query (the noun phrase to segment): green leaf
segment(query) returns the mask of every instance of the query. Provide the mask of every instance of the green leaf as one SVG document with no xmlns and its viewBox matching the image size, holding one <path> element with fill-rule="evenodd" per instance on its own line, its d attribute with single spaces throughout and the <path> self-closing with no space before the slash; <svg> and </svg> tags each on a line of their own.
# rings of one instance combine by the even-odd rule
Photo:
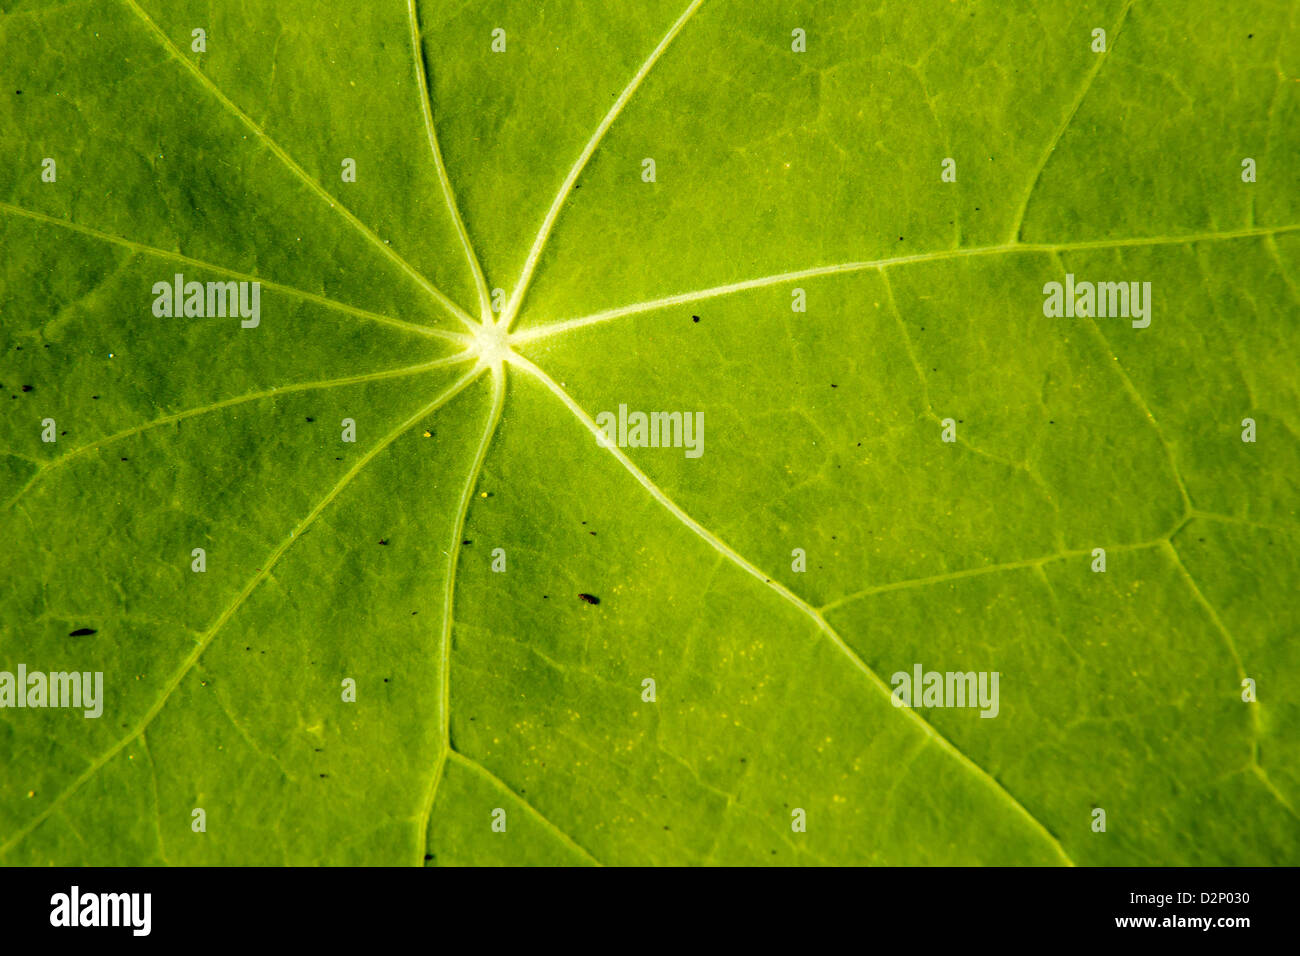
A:
<svg viewBox="0 0 1300 956">
<path fill-rule="evenodd" d="M 1286 3 L 928 1 L 879 5 L 657 1 L 617 5 L 384 1 L 333 8 L 306 0 L 19 0 L 0 5 L 0 245 L 0 671 L 103 673 L 102 717 L 64 706 L 0 710 L 0 860 L 7 864 L 1294 864 L 1300 861 L 1299 377 L 1298 32 Z M 1150 321 L 1046 315 L 1045 285 L 1079 281 L 1150 283 Z M 192 282 L 261 282 L 260 318 L 157 314 L 155 285 L 179 273 Z M 999 675 L 997 707 L 894 706 L 894 685 L 915 670 Z M 611 444 L 596 421 L 621 408 L 703 421 L 698 449 Z"/>
</svg>

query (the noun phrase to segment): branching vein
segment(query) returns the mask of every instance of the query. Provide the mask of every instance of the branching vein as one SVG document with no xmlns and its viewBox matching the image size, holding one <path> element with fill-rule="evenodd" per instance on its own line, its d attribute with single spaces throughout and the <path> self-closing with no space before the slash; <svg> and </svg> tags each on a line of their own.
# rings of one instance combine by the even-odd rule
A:
<svg viewBox="0 0 1300 956">
<path fill-rule="evenodd" d="M 326 380 L 300 383 L 263 390 L 214 402 L 160 417 L 80 446 L 61 456 L 41 463 L 39 467 L 5 504 L 4 509 L 11 507 L 39 480 L 50 472 L 92 451 L 156 428 L 212 412 L 260 400 L 303 391 L 323 390 L 412 375 L 472 359 L 473 355 L 466 352 L 429 362 L 393 369 Z"/>
<path fill-rule="evenodd" d="M 512 333 L 511 342 L 518 344 L 544 339 L 580 328 L 610 321 L 621 317 L 719 297 L 738 292 L 812 278 L 871 270 L 882 270 L 894 266 L 1014 253 L 1056 253 L 1086 250 L 1180 244 L 1274 236 L 1300 230 L 1300 224 L 1205 233 L 1191 233 L 1180 236 L 1161 236 L 1090 240 L 1067 243 L 1011 243 L 977 247 L 969 247 L 874 260 L 839 263 L 774 274 L 676 294 L 657 299 L 635 303 Z"/>
<path fill-rule="evenodd" d="M 527 257 L 520 276 L 505 310 L 503 320 L 508 328 L 513 324 L 545 245 L 566 200 L 574 185 L 605 135 L 655 64 L 704 0 L 694 0 L 673 25 L 627 85 L 591 136 L 563 182 L 546 215 Z"/>
<path fill-rule="evenodd" d="M 454 317 L 471 330 L 476 325 L 466 313 L 428 279 L 419 272 L 314 179 L 276 142 L 255 122 L 220 90 L 210 78 L 200 70 L 194 62 L 183 54 L 152 18 L 133 0 L 122 0 L 143 23 L 163 47 L 212 95 L 262 142 L 307 188 L 336 211 L 373 246 L 421 287 Z"/>
<path fill-rule="evenodd" d="M 557 398 L 615 458 L 643 488 L 675 518 L 730 562 L 762 583 L 806 616 L 873 686 L 888 697 L 893 695 L 891 689 L 857 654 L 829 623 L 820 611 L 796 595 L 778 581 L 765 574 L 689 515 L 674 502 L 617 447 L 604 440 L 604 432 L 564 389 L 537 366 L 525 359 L 515 358 L 512 363 L 537 380 Z M 1054 835 L 993 777 L 961 751 L 913 709 L 905 709 L 902 714 L 945 751 L 1001 796 L 1052 848 L 1064 864 L 1074 865 Z"/>
<path fill-rule="evenodd" d="M 428 828 L 438 789 L 445 772 L 445 764 L 451 749 L 450 726 L 450 675 L 455 583 L 462 538 L 472 497 L 504 407 L 505 393 L 505 371 L 499 366 L 492 370 L 493 383 L 492 404 L 471 466 L 460 496 L 448 553 L 448 562 L 444 585 L 443 610 L 438 649 L 441 684 L 438 708 L 441 748 L 424 802 L 419 834 L 420 858 L 416 865 L 422 864 L 427 851 Z"/>
<path fill-rule="evenodd" d="M 343 302 L 284 284 L 183 255 L 169 250 L 151 246 L 96 229 L 0 201 L 0 211 L 66 229 L 129 249 L 139 254 L 153 256 L 242 281 L 258 282 L 265 288 L 301 299 L 305 301 L 408 332 L 459 342 L 466 341 L 466 335 L 420 325 L 359 308 Z"/>
<path fill-rule="evenodd" d="M 453 399 L 479 375 L 476 367 L 459 378 L 428 403 L 386 435 L 352 466 L 283 540 L 273 549 L 237 595 L 202 636 L 168 681 L 162 693 L 137 724 L 124 736 L 85 769 L 82 774 L 0 847 L 1 858 L 61 807 L 63 803 L 134 739 L 144 732 L 216 637 L 235 615 L 289 549 L 378 454 L 422 419 Z"/>
<path fill-rule="evenodd" d="M 470 239 L 452 189 L 438 140 L 432 110 L 432 93 L 426 71 L 423 42 L 417 9 L 417 0 L 407 0 L 411 30 L 412 54 L 427 137 L 434 160 L 438 177 L 448 210 L 453 220 L 469 266 L 472 272 L 478 295 L 481 321 L 486 321 L 492 315 L 490 296 L 483 271 Z"/>
</svg>

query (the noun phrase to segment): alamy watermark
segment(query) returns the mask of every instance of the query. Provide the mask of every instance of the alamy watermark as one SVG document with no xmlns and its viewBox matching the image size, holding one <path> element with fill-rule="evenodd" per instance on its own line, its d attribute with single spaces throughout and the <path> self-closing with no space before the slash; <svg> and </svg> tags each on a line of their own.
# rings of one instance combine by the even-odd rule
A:
<svg viewBox="0 0 1300 956">
<path fill-rule="evenodd" d="M 1053 318 L 1066 317 L 1131 318 L 1132 328 L 1147 328 L 1151 321 L 1151 282 L 1076 282 L 1074 274 L 1066 274 L 1064 283 L 1053 281 L 1046 283 L 1043 288 L 1044 297 L 1043 315 Z"/>
<path fill-rule="evenodd" d="M 701 457 L 703 450 L 703 412 L 629 412 L 627 404 L 620 404 L 617 413 L 605 411 L 596 415 L 596 423 L 603 433 L 597 440 L 603 447 L 664 448 L 685 448 L 685 457 L 695 459 Z"/>
<path fill-rule="evenodd" d="M 69 893 L 56 893 L 51 898 L 50 925 L 54 927 L 129 927 L 135 936 L 148 936 L 151 931 L 151 892 L 114 893 L 82 893 L 78 885 L 72 885 Z"/>
<path fill-rule="evenodd" d="M 895 707 L 949 708 L 954 707 L 979 707 L 981 718 L 993 718 L 999 714 L 999 672 L 949 672 L 925 671 L 918 662 L 912 672 L 895 672 L 889 682 L 895 687 L 891 701 Z"/>
<path fill-rule="evenodd" d="M 152 288 L 154 299 L 152 310 L 156 317 L 240 317 L 242 328 L 256 328 L 260 323 L 260 281 L 186 282 L 183 275 L 177 272 L 170 281 L 164 280 L 155 283 Z"/>
<path fill-rule="evenodd" d="M 28 672 L 25 664 L 19 662 L 16 672 L 0 671 L 0 708 L 64 708 L 83 709 L 85 718 L 99 718 L 103 710 L 103 672 Z"/>
</svg>

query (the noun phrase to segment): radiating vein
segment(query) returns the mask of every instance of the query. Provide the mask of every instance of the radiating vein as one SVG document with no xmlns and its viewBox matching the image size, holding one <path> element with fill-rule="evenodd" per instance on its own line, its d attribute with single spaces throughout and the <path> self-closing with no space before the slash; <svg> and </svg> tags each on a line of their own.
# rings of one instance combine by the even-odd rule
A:
<svg viewBox="0 0 1300 956">
<path fill-rule="evenodd" d="M 408 0 L 408 4 L 414 65 L 427 137 L 434 160 L 438 177 L 448 210 L 453 220 L 478 292 L 480 311 L 480 321 L 489 321 L 492 314 L 490 295 L 482 268 L 469 237 L 452 188 L 438 140 L 432 112 L 432 93 L 426 72 L 421 29 L 417 9 L 417 0 Z"/>
<path fill-rule="evenodd" d="M 266 578 L 280 559 L 328 507 L 376 456 L 423 418 L 451 400 L 478 377 L 477 366 L 459 378 L 419 410 L 392 430 L 355 463 L 348 470 L 314 506 L 311 510 L 270 553 L 236 596 L 203 635 L 169 680 L 160 696 L 133 728 L 99 758 L 90 764 L 82 774 L 0 848 L 0 858 L 60 808 L 63 803 L 127 745 L 144 732 L 216 637 Z"/>
<path fill-rule="evenodd" d="M 451 750 L 450 727 L 450 674 L 455 582 L 464 528 L 473 494 L 504 407 L 505 393 L 505 370 L 497 366 L 492 371 L 493 384 L 491 408 L 476 450 L 474 458 L 460 496 L 449 549 L 443 599 L 443 612 L 439 637 L 438 651 L 441 681 L 438 710 L 438 719 L 442 746 L 424 802 L 420 830 L 420 855 L 417 865 L 422 864 L 427 851 L 428 828 L 438 789 L 445 772 L 446 759 Z"/>
<path fill-rule="evenodd" d="M 508 328 L 513 324 L 547 240 L 574 185 L 605 135 L 655 64 L 704 0 L 693 0 L 665 35 L 624 89 L 591 136 L 563 182 L 550 207 L 529 252 L 517 283 L 505 310 L 503 320 Z"/>
<path fill-rule="evenodd" d="M 134 0 L 123 0 L 160 43 L 195 79 L 245 126 L 311 191 L 335 210 L 374 247 L 419 285 L 445 309 L 466 327 L 472 329 L 475 323 L 458 305 L 402 257 L 345 206 L 329 193 L 250 117 L 222 92 L 209 77 L 200 70 L 196 64 L 179 50 L 167 35 Z"/>
<path fill-rule="evenodd" d="M 240 281 L 259 282 L 262 287 L 331 309 L 409 332 L 459 342 L 467 341 L 464 334 L 420 325 L 359 308 L 337 300 L 254 275 L 240 272 L 223 266 L 189 257 L 179 253 L 145 244 L 93 228 L 0 201 L 0 211 L 63 228 L 129 249 L 139 254 L 158 257 L 190 267 L 208 271 Z"/>
<path fill-rule="evenodd" d="M 843 639 L 818 610 L 779 582 L 765 574 L 688 514 L 639 469 L 621 449 L 605 440 L 604 432 L 564 389 L 537 366 L 523 358 L 515 357 L 511 362 L 536 379 L 558 399 L 615 458 L 643 488 L 675 518 L 730 562 L 756 579 L 804 614 L 873 686 L 888 697 L 892 697 L 892 690 Z M 901 711 L 905 719 L 914 722 L 920 731 L 930 737 L 949 754 L 1003 798 L 1053 849 L 1065 864 L 1074 865 L 1055 836 L 999 782 L 945 737 L 914 709 L 906 708 Z"/>
<path fill-rule="evenodd" d="M 89 452 L 155 428 L 219 410 L 263 399 L 304 391 L 323 390 L 417 374 L 440 367 L 470 360 L 474 356 L 466 351 L 459 354 L 428 362 L 399 368 L 326 380 L 298 383 L 257 391 L 169 414 L 112 434 L 80 446 L 61 456 L 40 463 L 40 467 L 4 505 L 5 510 L 13 505 L 45 474 Z"/>
<path fill-rule="evenodd" d="M 517 344 L 544 339 L 576 329 L 606 322 L 625 316 L 715 298 L 733 293 L 806 279 L 912 264 L 1005 254 L 1030 253 L 1056 253 L 1086 250 L 1186 244 L 1273 236 L 1300 230 L 1300 224 L 1204 233 L 1191 233 L 1180 236 L 1161 236 L 1090 240 L 1064 243 L 1008 243 L 976 247 L 968 247 L 873 260 L 854 261 L 813 267 L 763 276 L 634 303 L 513 333 L 510 340 Z"/>
</svg>

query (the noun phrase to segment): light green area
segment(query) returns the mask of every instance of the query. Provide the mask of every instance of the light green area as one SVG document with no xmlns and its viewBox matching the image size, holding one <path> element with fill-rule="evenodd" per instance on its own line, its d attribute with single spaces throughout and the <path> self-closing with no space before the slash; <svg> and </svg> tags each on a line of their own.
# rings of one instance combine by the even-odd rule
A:
<svg viewBox="0 0 1300 956">
<path fill-rule="evenodd" d="M 1053 3 L 929 0 L 876 4 L 661 0 L 636 4 L 375 1 L 332 8 L 309 0 L 16 0 L 0 12 L 0 669 L 103 671 L 104 716 L 62 709 L 0 710 L 0 863 L 11 865 L 1300 864 L 1300 478 L 1300 23 L 1283 0 Z M 1043 316 L 1043 286 L 1070 272 L 1082 280 L 1151 282 L 1152 323 Z M 154 316 L 152 286 L 180 272 L 197 281 L 262 281 L 261 320 Z M 704 450 L 601 447 L 593 419 L 617 408 L 704 413 Z M 999 672 L 1000 710 L 892 707 L 891 674 L 925 670 Z M 495 318 L 482 305 L 499 288 L 508 307 Z"/>
</svg>

